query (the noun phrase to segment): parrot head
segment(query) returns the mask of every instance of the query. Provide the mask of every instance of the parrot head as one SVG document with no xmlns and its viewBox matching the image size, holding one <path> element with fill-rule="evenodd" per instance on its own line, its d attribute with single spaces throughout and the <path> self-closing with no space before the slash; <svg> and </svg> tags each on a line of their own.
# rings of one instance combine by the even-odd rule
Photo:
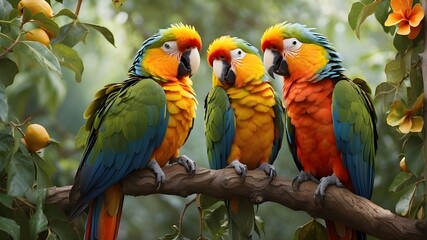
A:
<svg viewBox="0 0 427 240">
<path fill-rule="evenodd" d="M 263 76 L 266 74 L 257 48 L 254 47 L 244 40 L 239 38 L 227 36 L 223 36 L 214 40 L 209 47 L 207 56 L 209 65 L 213 68 L 213 84 L 214 86 L 218 85 L 226 88 L 233 86 L 239 88 L 252 81 L 262 81 Z"/>
<path fill-rule="evenodd" d="M 266 30 L 261 39 L 261 47 L 264 54 L 264 65 L 269 75 L 274 78 L 274 73 L 285 77 L 283 79 L 308 79 L 315 82 L 327 78 L 339 77 L 344 70 L 341 66 L 342 61 L 340 56 L 335 50 L 324 36 L 301 24 L 284 22 L 274 25 Z"/>
<path fill-rule="evenodd" d="M 173 24 L 168 28 L 159 30 L 159 32 L 151 37 L 145 40 L 136 55 L 132 66 L 129 70 L 129 75 L 140 77 L 152 77 L 160 81 L 178 80 L 184 77 L 192 76 L 198 69 L 200 62 L 200 57 L 199 52 L 201 48 L 202 44 L 200 36 L 194 27 L 180 23 L 178 24 Z"/>
</svg>

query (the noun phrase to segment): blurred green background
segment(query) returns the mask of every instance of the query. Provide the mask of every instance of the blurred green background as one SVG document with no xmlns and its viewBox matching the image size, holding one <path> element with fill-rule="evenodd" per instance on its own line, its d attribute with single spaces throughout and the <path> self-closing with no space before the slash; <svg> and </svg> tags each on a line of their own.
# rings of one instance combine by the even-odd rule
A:
<svg viewBox="0 0 427 240">
<path fill-rule="evenodd" d="M 95 92 L 105 84 L 124 80 L 133 61 L 134 55 L 144 40 L 157 32 L 159 28 L 166 28 L 172 23 L 181 22 L 195 26 L 204 41 L 201 56 L 202 62 L 198 72 L 192 78 L 199 103 L 195 125 L 191 134 L 181 153 L 190 156 L 199 166 L 208 167 L 204 137 L 203 118 L 204 114 L 203 101 L 211 86 L 211 70 L 206 62 L 206 50 L 212 40 L 222 35 L 229 35 L 241 37 L 259 48 L 261 37 L 266 28 L 279 22 L 285 21 L 302 23 L 325 35 L 343 56 L 343 63 L 349 77 L 360 77 L 366 79 L 373 90 L 380 82 L 385 81 L 384 67 L 386 62 L 393 58 L 395 53 L 392 44 L 392 37 L 385 34 L 375 19 L 371 16 L 362 27 L 361 40 L 357 39 L 347 22 L 347 16 L 351 6 L 351 1 L 334 0 L 298 0 L 292 1 L 260 0 L 173 0 L 167 1 L 127 0 L 119 11 L 115 11 L 110 1 L 85 0 L 78 16 L 81 21 L 95 23 L 106 27 L 112 31 L 115 37 L 116 47 L 111 46 L 99 33 L 89 32 L 87 44 L 79 43 L 76 48 L 83 60 L 85 68 L 82 83 L 75 82 L 73 73 L 64 68 L 65 81 L 55 81 L 55 93 L 60 101 L 56 106 L 58 110 L 55 115 L 46 115 L 45 105 L 30 100 L 35 97 L 30 95 L 24 108 L 20 109 L 22 114 L 32 116 L 34 122 L 44 123 L 54 138 L 62 142 L 58 152 L 46 150 L 45 155 L 54 159 L 59 170 L 55 175 L 54 184 L 59 186 L 72 184 L 74 175 L 79 163 L 82 152 L 74 149 L 74 138 L 80 128 L 84 123 L 83 112 L 92 99 Z M 178 224 L 179 215 L 188 199 L 172 196 L 154 195 L 143 197 L 126 197 L 119 235 L 119 239 L 155 239 L 172 231 L 171 225 Z M 399 162 L 400 144 L 395 130 L 385 124 L 383 106 L 377 101 L 378 128 L 380 137 L 373 202 L 393 211 L 398 196 L 387 191 L 393 178 L 399 171 Z M 291 239 L 297 227 L 310 220 L 310 216 L 304 212 L 296 212 L 274 203 L 265 203 L 259 206 L 258 213 L 265 221 L 265 239 Z M 275 163 L 279 176 L 290 179 L 297 175 L 297 170 L 285 143 Z M 192 205 L 185 216 L 183 234 L 191 239 L 197 239 L 199 231 L 196 206 Z M 14 84 L 8 92 L 13 95 L 29 76 L 18 75 Z M 63 1 L 66 8 L 75 9 L 76 1 Z M 281 90 L 280 78 L 273 81 L 277 91 Z M 20 103 L 17 101 L 10 103 L 19 112 Z M 59 4 L 53 3 L 54 10 L 64 8 Z"/>
</svg>

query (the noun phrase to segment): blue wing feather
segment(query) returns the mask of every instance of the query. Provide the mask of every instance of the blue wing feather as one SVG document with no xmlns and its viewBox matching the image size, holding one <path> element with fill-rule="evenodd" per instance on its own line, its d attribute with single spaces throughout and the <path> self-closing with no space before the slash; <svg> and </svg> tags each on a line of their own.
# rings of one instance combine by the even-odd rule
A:
<svg viewBox="0 0 427 240">
<path fill-rule="evenodd" d="M 333 124 L 337 147 L 341 151 L 344 164 L 348 171 L 356 194 L 369 199 L 372 195 L 374 175 L 374 164 L 376 148 L 377 135 L 375 123 L 376 123 L 376 117 L 372 102 L 368 94 L 357 84 L 347 79 L 342 79 L 335 84 L 332 100 L 332 110 Z"/>
<path fill-rule="evenodd" d="M 284 132 L 284 126 L 283 109 L 282 102 L 279 95 L 275 92 L 275 98 L 276 104 L 274 107 L 275 119 L 274 117 L 275 127 L 275 137 L 273 143 L 272 153 L 270 157 L 269 164 L 273 164 L 275 160 L 282 145 L 282 143 Z"/>
<path fill-rule="evenodd" d="M 90 201 L 98 196 L 112 185 L 121 180 L 132 171 L 146 166 L 155 148 L 160 146 L 166 132 L 169 117 L 166 107 L 166 97 L 164 92 L 160 85 L 154 81 L 149 79 L 136 79 L 131 83 L 128 81 L 119 89 L 109 95 L 105 102 L 97 112 L 99 123 L 93 125 L 83 157 L 78 170 L 73 188 L 70 194 L 70 199 L 77 204 L 71 216 L 78 216 Z M 141 132 L 131 134 L 123 129 L 131 124 L 135 124 L 144 125 Z M 145 119 L 138 119 L 138 117 L 131 117 L 128 122 L 122 122 L 128 113 L 133 111 L 141 111 L 142 114 L 131 115 L 143 117 Z M 136 91 L 133 95 L 128 91 Z M 146 119 L 145 116 L 151 116 Z M 137 127 L 131 129 L 138 129 Z"/>
<path fill-rule="evenodd" d="M 221 169 L 227 167 L 227 159 L 230 153 L 235 134 L 235 118 L 234 111 L 231 107 L 228 97 L 224 89 L 220 87 L 213 87 L 208 94 L 205 100 L 205 132 L 209 164 L 212 169 Z"/>
</svg>

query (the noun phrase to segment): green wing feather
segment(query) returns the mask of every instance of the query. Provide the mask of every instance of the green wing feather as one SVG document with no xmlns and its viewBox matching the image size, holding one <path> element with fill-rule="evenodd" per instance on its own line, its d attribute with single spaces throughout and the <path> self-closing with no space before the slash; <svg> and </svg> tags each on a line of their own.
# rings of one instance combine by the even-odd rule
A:
<svg viewBox="0 0 427 240">
<path fill-rule="evenodd" d="M 367 84 L 359 79 L 354 82 L 348 79 L 342 79 L 336 83 L 333 93 L 332 100 L 332 111 L 334 130 L 338 149 L 341 151 L 344 164 L 350 175 L 354 189 L 357 194 L 369 199 L 372 195 L 374 176 L 374 165 L 378 136 L 376 130 L 376 116 L 373 104 L 369 94 L 365 91 Z"/>
<path fill-rule="evenodd" d="M 275 96 L 275 101 L 277 103 L 273 107 L 275 115 L 274 121 L 275 129 L 275 137 L 274 137 L 272 153 L 270 157 L 269 164 L 273 164 L 275 160 L 282 145 L 283 136 L 284 132 L 284 127 L 283 108 L 281 98 L 277 92 L 274 92 Z"/>
<path fill-rule="evenodd" d="M 231 107 L 227 94 L 223 88 L 219 87 L 213 87 L 208 94 L 205 100 L 205 117 L 204 121 L 205 125 L 205 132 L 209 164 L 212 169 L 221 169 L 227 167 L 227 158 L 230 153 L 232 144 L 235 134 L 235 120 L 234 111 Z"/>
<path fill-rule="evenodd" d="M 70 195 L 71 200 L 77 202 L 73 215 L 79 215 L 88 202 L 103 192 L 109 187 L 122 179 L 135 169 L 145 167 L 149 160 L 154 149 L 162 143 L 166 130 L 169 118 L 166 106 L 166 96 L 160 85 L 153 80 L 134 78 L 121 83 L 108 85 L 97 93 L 94 101 L 86 110 L 85 115 L 88 119 L 86 126 L 90 131 L 85 151 L 80 166 L 76 175 L 75 183 Z"/>
</svg>

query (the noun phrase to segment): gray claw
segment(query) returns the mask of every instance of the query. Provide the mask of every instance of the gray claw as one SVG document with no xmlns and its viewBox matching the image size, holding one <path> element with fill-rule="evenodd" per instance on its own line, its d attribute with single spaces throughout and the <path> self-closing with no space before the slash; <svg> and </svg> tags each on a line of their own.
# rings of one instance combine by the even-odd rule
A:
<svg viewBox="0 0 427 240">
<path fill-rule="evenodd" d="M 236 173 L 244 178 L 246 178 L 247 171 L 247 167 L 246 165 L 239 162 L 239 160 L 234 160 L 225 168 L 234 168 Z"/>
<path fill-rule="evenodd" d="M 310 174 L 306 172 L 302 171 L 301 171 L 299 175 L 294 178 L 292 182 L 292 187 L 294 191 L 298 191 L 299 189 L 299 187 L 302 182 L 309 181 L 309 180 L 313 181 L 317 183 L 319 183 L 319 180 L 318 180 Z"/>
<path fill-rule="evenodd" d="M 329 175 L 331 176 L 323 177 L 321 178 L 318 186 L 315 191 L 315 196 L 319 196 L 321 200 L 323 200 L 325 195 L 325 192 L 328 186 L 332 185 L 336 185 L 338 187 L 345 187 L 335 175 Z"/>
<path fill-rule="evenodd" d="M 188 157 L 185 155 L 180 155 L 176 160 L 180 165 L 184 166 L 188 173 L 192 176 L 194 176 L 196 169 L 196 163 Z"/>
<path fill-rule="evenodd" d="M 277 173 L 274 166 L 268 163 L 263 163 L 256 169 L 262 170 L 269 176 L 270 180 L 270 182 L 274 180 L 277 176 Z"/>
<path fill-rule="evenodd" d="M 154 173 L 156 177 L 156 182 L 158 185 L 156 189 L 157 191 L 160 187 L 162 183 L 163 184 L 165 180 L 165 175 L 163 171 L 157 162 L 158 161 L 152 160 L 150 160 L 147 165 L 147 168 L 151 169 Z"/>
</svg>

